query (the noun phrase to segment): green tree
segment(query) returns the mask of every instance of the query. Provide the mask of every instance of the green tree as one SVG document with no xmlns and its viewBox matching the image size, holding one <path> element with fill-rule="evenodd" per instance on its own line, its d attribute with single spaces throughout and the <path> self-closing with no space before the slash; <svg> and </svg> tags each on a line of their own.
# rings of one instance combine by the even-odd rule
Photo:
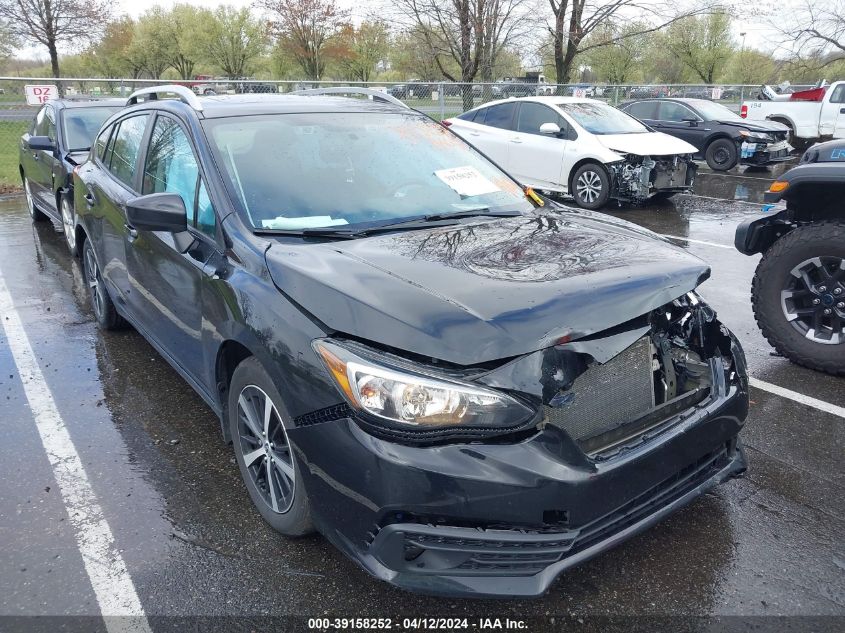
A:
<svg viewBox="0 0 845 633">
<path fill-rule="evenodd" d="M 4 61 L 11 57 L 14 51 L 20 44 L 19 39 L 9 25 L 4 21 L 0 20 L 0 61 Z"/>
<path fill-rule="evenodd" d="M 224 5 L 212 12 L 206 11 L 200 32 L 199 45 L 205 60 L 220 70 L 225 75 L 231 78 L 243 77 L 247 74 L 251 64 L 264 53 L 267 47 L 267 32 L 264 24 L 252 16 L 248 8 L 237 9 L 231 6 Z"/>
<path fill-rule="evenodd" d="M 166 69 L 171 66 L 174 55 L 175 43 L 172 37 L 170 18 L 165 10 L 157 6 L 144 13 L 137 21 L 131 41 L 127 49 L 127 55 L 147 73 L 154 79 L 159 79 Z"/>
<path fill-rule="evenodd" d="M 670 25 L 665 42 L 668 50 L 693 72 L 696 77 L 708 85 L 714 83 L 728 60 L 732 57 L 734 50 L 731 39 L 731 17 L 727 12 L 720 11 L 697 17 L 689 16 Z"/>
<path fill-rule="evenodd" d="M 389 46 L 389 31 L 385 22 L 378 20 L 365 20 L 357 28 L 350 24 L 345 25 L 341 30 L 338 36 L 338 43 L 341 49 L 337 63 L 343 73 L 348 79 L 366 82 L 370 80 L 376 69 L 376 65 L 387 57 Z"/>
<path fill-rule="evenodd" d="M 347 23 L 347 13 L 338 7 L 335 0 L 259 0 L 259 4 L 270 14 L 272 21 L 272 28 L 280 46 L 296 61 L 307 79 L 318 80 L 322 78 L 329 62 L 337 59 L 343 55 L 343 47 L 338 45 L 338 35 Z"/>
<path fill-rule="evenodd" d="M 588 49 L 582 56 L 584 61 L 602 81 L 615 84 L 624 84 L 642 77 L 642 68 L 645 57 L 652 50 L 650 34 L 643 33 L 647 26 L 634 22 L 621 27 L 614 24 L 608 24 L 594 31 L 585 42 Z"/>
<path fill-rule="evenodd" d="M 778 65 L 771 55 L 752 49 L 746 49 L 736 52 L 733 56 L 727 66 L 725 74 L 727 80 L 740 84 L 767 84 L 777 80 Z"/>
<path fill-rule="evenodd" d="M 202 55 L 201 41 L 204 16 L 203 10 L 189 4 L 176 4 L 168 14 L 172 45 L 169 49 L 170 53 L 170 65 L 178 74 L 181 79 L 191 79 L 194 75 L 194 70 Z"/>
</svg>

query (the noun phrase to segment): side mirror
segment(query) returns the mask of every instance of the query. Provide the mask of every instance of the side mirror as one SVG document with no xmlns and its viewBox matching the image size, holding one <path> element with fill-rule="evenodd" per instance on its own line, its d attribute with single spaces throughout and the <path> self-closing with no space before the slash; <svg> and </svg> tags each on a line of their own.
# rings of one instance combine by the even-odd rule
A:
<svg viewBox="0 0 845 633">
<path fill-rule="evenodd" d="M 696 127 L 698 124 L 698 119 L 692 118 L 685 118 L 681 121 L 687 122 L 690 127 Z"/>
<path fill-rule="evenodd" d="M 549 122 L 541 124 L 540 129 L 540 133 L 546 135 L 556 136 L 560 134 L 561 130 L 559 126 L 556 123 Z"/>
<path fill-rule="evenodd" d="M 187 231 L 187 213 L 183 199 L 179 194 L 162 192 L 145 195 L 128 201 L 126 206 L 127 222 L 133 228 L 140 230 L 179 233 Z"/>
<path fill-rule="evenodd" d="M 27 143 L 29 149 L 35 151 L 41 150 L 51 152 L 55 151 L 56 148 L 53 140 L 46 136 L 30 136 Z"/>
</svg>

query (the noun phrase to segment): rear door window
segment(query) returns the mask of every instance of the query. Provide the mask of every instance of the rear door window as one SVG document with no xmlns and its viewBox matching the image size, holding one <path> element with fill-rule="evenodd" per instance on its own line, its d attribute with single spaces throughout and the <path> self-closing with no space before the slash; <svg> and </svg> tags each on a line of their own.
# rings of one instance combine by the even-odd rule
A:
<svg viewBox="0 0 845 633">
<path fill-rule="evenodd" d="M 134 188 L 134 182 L 141 145 L 145 133 L 148 115 L 144 114 L 127 118 L 122 120 L 113 136 L 106 154 L 108 158 L 108 167 L 113 176 L 130 188 Z"/>
<path fill-rule="evenodd" d="M 657 107 L 659 102 L 653 101 L 634 102 L 624 108 L 625 111 L 635 117 L 641 120 L 653 120 L 657 119 Z"/>
<path fill-rule="evenodd" d="M 831 95 L 830 102 L 833 103 L 845 103 L 845 84 L 841 84 L 836 87 Z"/>
<path fill-rule="evenodd" d="M 687 119 L 692 119 L 699 120 L 700 118 L 691 110 L 687 107 L 677 102 L 666 101 L 660 103 L 660 120 L 672 122 L 681 122 Z"/>
<path fill-rule="evenodd" d="M 504 129 L 513 129 L 514 112 L 517 104 L 514 102 L 512 103 L 504 103 L 495 105 L 488 107 L 485 119 L 483 124 L 493 127 Z"/>
</svg>

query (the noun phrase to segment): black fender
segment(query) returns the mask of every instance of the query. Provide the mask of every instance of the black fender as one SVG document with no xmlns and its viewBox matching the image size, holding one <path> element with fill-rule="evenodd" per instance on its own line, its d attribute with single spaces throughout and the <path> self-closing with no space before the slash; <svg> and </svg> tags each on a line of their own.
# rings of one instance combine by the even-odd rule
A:
<svg viewBox="0 0 845 633">
<path fill-rule="evenodd" d="M 749 256 L 755 254 L 765 252 L 775 241 L 795 227 L 791 212 L 785 209 L 777 213 L 757 218 L 746 219 L 736 227 L 734 245 L 739 252 Z"/>
</svg>

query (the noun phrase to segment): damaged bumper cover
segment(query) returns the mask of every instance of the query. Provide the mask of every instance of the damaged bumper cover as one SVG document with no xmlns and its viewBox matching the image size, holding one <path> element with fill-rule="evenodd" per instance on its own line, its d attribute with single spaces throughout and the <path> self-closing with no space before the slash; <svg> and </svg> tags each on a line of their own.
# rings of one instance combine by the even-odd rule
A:
<svg viewBox="0 0 845 633">
<path fill-rule="evenodd" d="M 348 406 L 300 418 L 289 434 L 297 451 L 316 524 L 324 535 L 373 575 L 403 588 L 432 594 L 491 596 L 535 596 L 544 593 L 561 572 L 638 534 L 728 478 L 741 474 L 747 466 L 738 436 L 749 407 L 744 355 L 734 336 L 718 322 L 712 310 L 692 293 L 606 332 L 520 356 L 496 368 L 475 372 L 472 381 L 509 392 L 537 408 L 536 426 L 511 434 L 499 433 L 474 441 L 442 439 L 432 444 L 372 434 Z"/>
<path fill-rule="evenodd" d="M 627 154 L 623 160 L 608 165 L 612 179 L 612 188 L 611 197 L 621 201 L 640 203 L 659 193 L 679 193 L 691 191 L 694 184 L 697 168 L 691 156 L 683 155 L 661 156 L 643 156 Z"/>
</svg>

